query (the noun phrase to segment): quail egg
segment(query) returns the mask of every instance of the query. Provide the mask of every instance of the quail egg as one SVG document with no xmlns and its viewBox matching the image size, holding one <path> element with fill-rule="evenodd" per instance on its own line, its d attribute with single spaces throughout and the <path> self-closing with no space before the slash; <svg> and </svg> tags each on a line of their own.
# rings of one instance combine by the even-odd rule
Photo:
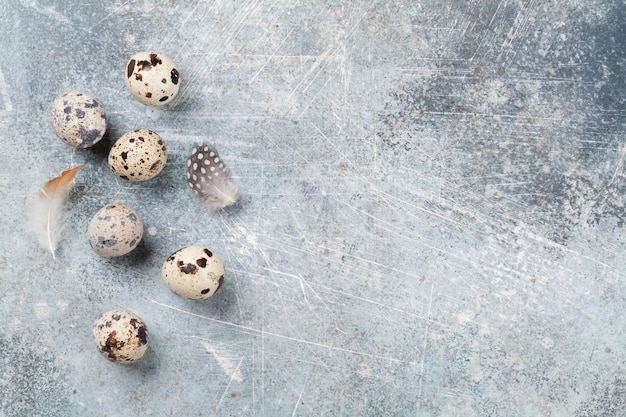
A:
<svg viewBox="0 0 626 417">
<path fill-rule="evenodd" d="M 142 319 L 132 312 L 120 310 L 112 310 L 101 314 L 94 323 L 92 331 L 95 344 L 102 356 L 108 360 L 116 363 L 125 364 L 130 364 L 141 358 L 144 354 L 148 347 L 149 341 L 149 333 L 146 325 Z"/>
<path fill-rule="evenodd" d="M 108 156 L 108 164 L 113 173 L 119 177 L 134 182 L 144 181 L 154 177 L 160 173 L 164 167 L 167 161 L 167 149 L 161 137 L 155 132 L 145 129 L 137 129 L 127 133 L 117 140 L 111 149 Z"/>
<path fill-rule="evenodd" d="M 51 114 L 53 127 L 57 136 L 63 140 L 66 144 L 76 148 L 87 148 L 92 146 L 101 140 L 106 130 L 106 117 L 105 110 L 97 99 L 88 92 L 76 90 L 71 90 L 63 93 L 56 97 L 53 102 Z"/>
<path fill-rule="evenodd" d="M 127 205 L 121 204 L 111 204 L 104 207 L 97 212 L 92 219 L 88 227 L 88 239 L 93 250 L 99 255 L 105 257 L 112 257 L 125 255 L 135 249 L 141 240 L 143 235 L 143 223 L 141 218 L 137 211 Z"/>
<path fill-rule="evenodd" d="M 220 287 L 223 281 L 225 272 L 223 262 L 219 256 L 212 250 L 203 246 L 195 245 L 183 248 L 169 256 L 162 266 L 162 277 L 164 282 L 170 290 L 183 297 L 190 299 L 205 299 L 212 296 Z"/>
<path fill-rule="evenodd" d="M 179 90 L 181 78 L 180 73 L 176 65 L 171 58 L 163 54 L 155 52 L 139 52 L 131 57 L 126 66 L 126 86 L 134 97 L 140 102 L 146 105 L 155 106 L 160 106 L 168 103 L 175 97 Z"/>
</svg>

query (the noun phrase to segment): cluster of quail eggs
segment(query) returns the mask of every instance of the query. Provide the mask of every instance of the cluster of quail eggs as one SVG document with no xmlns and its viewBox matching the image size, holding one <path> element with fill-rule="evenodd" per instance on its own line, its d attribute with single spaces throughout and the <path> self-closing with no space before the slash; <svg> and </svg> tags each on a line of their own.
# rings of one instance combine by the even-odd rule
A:
<svg viewBox="0 0 626 417">
<path fill-rule="evenodd" d="M 162 265 L 162 279 L 166 286 L 176 294 L 189 299 L 205 299 L 214 295 L 223 282 L 225 273 L 223 261 L 213 250 L 203 246 L 194 245 L 180 249 L 167 258 Z M 107 127 L 106 111 L 98 99 L 87 91 L 71 90 L 62 93 L 53 101 L 51 115 L 54 131 L 63 142 L 75 148 L 87 148 L 93 146 L 103 138 Z M 149 129 L 136 129 L 123 134 L 111 148 L 108 154 L 108 165 L 113 174 L 122 179 L 133 182 L 150 180 L 158 175 L 167 163 L 167 148 L 161 136 Z M 182 80 L 176 64 L 166 55 L 154 52 L 141 52 L 132 56 L 127 63 L 125 76 L 126 86 L 135 99 L 148 106 L 160 106 L 170 103 L 177 94 Z M 116 363 L 129 364 L 141 358 L 148 348 L 149 336 L 148 328 L 141 318 L 129 311 L 113 310 L 104 313 L 98 317 L 93 326 L 93 339 L 100 353 L 107 359 Z M 140 214 L 129 205 L 118 204 L 108 204 L 95 213 L 88 226 L 87 235 L 91 247 L 96 254 L 103 257 L 116 257 L 128 254 L 138 246 L 143 236 L 144 226 Z"/>
</svg>

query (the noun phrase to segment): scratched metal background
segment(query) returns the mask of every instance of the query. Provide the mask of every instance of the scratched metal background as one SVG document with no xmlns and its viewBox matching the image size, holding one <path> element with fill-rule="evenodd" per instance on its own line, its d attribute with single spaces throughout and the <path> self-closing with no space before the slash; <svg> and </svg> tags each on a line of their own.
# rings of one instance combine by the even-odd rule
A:
<svg viewBox="0 0 626 417">
<path fill-rule="evenodd" d="M 0 236 L 0 416 L 324 416 L 626 416 L 625 168 L 626 80 L 626 4 L 622 1 L 580 0 L 349 0 L 205 0 L 83 1 L 8 0 L 0 4 Z M 161 284 L 160 267 L 166 257 L 179 248 L 196 242 L 212 247 L 226 260 L 227 282 L 216 296 L 201 303 L 179 298 Z M 53 97 L 69 88 L 86 89 L 101 99 L 109 114 L 109 133 L 96 148 L 75 151 L 54 136 L 48 114 Z M 28 229 L 28 206 L 45 180 L 78 163 L 86 163 L 69 198 L 70 224 L 55 261 L 37 246 Z M 204 211 L 184 181 L 185 161 L 194 142 L 214 142 L 246 195 L 236 207 L 216 213 Z M 168 109 L 147 108 L 130 98 L 122 80 L 127 57 L 143 49 L 168 53 L 179 65 L 184 81 L 179 99 Z M 142 315 L 151 330 L 151 349 L 132 367 L 115 366 L 101 358 L 91 343 L 91 324 L 100 312 L 121 306 Z M 122 133 L 141 126 L 161 133 L 170 150 L 169 164 L 157 179 L 133 185 L 111 175 L 106 164 L 107 150 Z M 138 250 L 121 259 L 102 259 L 91 252 L 86 237 L 87 223 L 101 205 L 123 201 L 141 212 L 147 229 Z"/>
</svg>

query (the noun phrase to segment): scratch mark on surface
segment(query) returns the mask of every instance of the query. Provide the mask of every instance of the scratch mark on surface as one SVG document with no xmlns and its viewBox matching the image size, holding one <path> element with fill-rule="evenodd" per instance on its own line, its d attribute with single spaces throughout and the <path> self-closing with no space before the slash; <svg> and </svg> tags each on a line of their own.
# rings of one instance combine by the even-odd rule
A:
<svg viewBox="0 0 626 417">
<path fill-rule="evenodd" d="M 287 34 L 281 42 L 274 50 L 272 54 L 268 57 L 266 59 L 264 63 L 261 67 L 254 75 L 249 81 L 251 85 L 254 81 L 263 71 L 267 66 L 276 56 L 278 51 L 293 32 L 295 31 L 296 27 L 294 26 Z"/>
<path fill-rule="evenodd" d="M 201 340 L 201 343 L 204 347 L 207 352 L 213 356 L 226 375 L 228 375 L 231 379 L 231 381 L 234 380 L 238 382 L 242 382 L 243 378 L 239 368 L 242 358 L 237 366 L 236 366 L 227 358 L 218 354 L 215 348 L 207 342 Z"/>
<path fill-rule="evenodd" d="M 202 83 L 193 83 L 194 80 L 206 72 L 212 72 L 220 63 L 220 59 L 207 59 L 210 57 L 225 56 L 225 52 L 231 47 L 234 41 L 245 26 L 245 22 L 256 8 L 260 5 L 259 0 L 252 0 L 241 6 L 221 32 L 220 36 L 216 37 L 212 45 L 200 54 L 197 65 L 187 71 L 187 81 L 188 85 L 197 85 Z M 194 94 L 197 87 L 193 89 L 189 90 L 187 94 Z M 204 32 L 205 27 L 201 24 L 197 27 Z M 208 13 L 202 16 L 202 22 L 208 17 Z"/>
<path fill-rule="evenodd" d="M 301 119 L 306 113 L 312 104 L 317 100 L 324 90 L 330 81 L 331 81 L 332 77 L 329 76 L 319 89 L 319 90 L 315 96 L 305 105 L 303 110 L 297 117 L 297 119 Z"/>
<path fill-rule="evenodd" d="M 165 304 L 152 299 L 146 300 L 162 307 L 198 318 L 238 329 L 245 333 L 271 337 L 303 344 L 322 348 L 333 351 L 377 359 L 383 360 L 391 362 L 412 365 L 418 364 L 413 361 L 407 361 L 402 359 L 374 354 L 366 352 L 343 348 L 303 339 L 288 336 L 262 330 L 251 327 L 225 321 L 205 316 L 181 309 L 177 307 Z"/>
<path fill-rule="evenodd" d="M 128 4 L 130 0 L 128 0 L 122 3 L 112 11 L 104 17 L 97 22 L 96 26 L 97 26 L 110 17 L 115 14 L 119 10 L 127 4 Z"/>
<path fill-rule="evenodd" d="M 536 234 L 526 229 L 523 234 L 530 239 L 538 242 L 548 247 L 556 248 L 565 252 L 571 253 L 575 255 L 583 258 L 598 264 L 610 270 L 614 268 L 599 259 L 594 258 L 571 249 L 566 246 Z M 521 229 L 515 230 L 519 232 Z"/>
<path fill-rule="evenodd" d="M 614 182 L 616 178 L 624 166 L 624 161 L 626 154 L 626 145 L 622 148 L 621 152 L 616 168 L 612 177 L 610 181 L 607 185 L 607 188 L 611 186 Z"/>
<path fill-rule="evenodd" d="M 304 392 L 304 388 L 303 388 L 300 393 L 295 405 L 294 409 L 292 413 L 292 417 L 294 417 L 295 416 L 299 405 L 302 398 Z"/>
<path fill-rule="evenodd" d="M 9 89 L 5 79 L 4 74 L 0 66 L 0 95 L 3 101 L 5 110 L 9 112 L 13 111 L 13 105 L 9 93 Z"/>
<path fill-rule="evenodd" d="M 240 382 L 242 381 L 237 379 L 237 375 L 241 375 L 239 370 L 244 357 L 242 357 L 239 362 L 228 383 L 225 388 L 221 397 L 216 406 L 215 411 L 215 412 L 217 416 L 221 406 L 221 405 L 228 392 L 233 381 L 234 380 Z"/>
<path fill-rule="evenodd" d="M 425 359 L 427 347 L 429 328 L 430 330 L 430 324 L 427 324 L 425 329 L 424 334 L 421 359 L 419 365 L 420 373 L 418 385 L 417 414 L 418 417 L 422 414 L 421 409 L 423 393 L 423 383 L 424 377 Z M 433 297 L 434 281 L 431 285 L 427 317 L 431 317 L 431 312 Z"/>
<path fill-rule="evenodd" d="M 483 46 L 487 41 L 487 37 L 488 31 L 485 31 L 483 36 L 482 36 L 476 49 L 469 60 L 470 62 L 474 61 L 479 52 L 482 50 Z M 504 3 L 504 1 L 500 1 L 502 2 L 499 2 L 497 7 L 492 16 L 487 26 L 488 27 L 492 27 L 499 13 L 501 8 Z"/>
<path fill-rule="evenodd" d="M 347 31 L 338 31 L 335 35 L 334 43 L 315 59 L 309 69 L 291 92 L 289 99 L 292 99 L 296 92 L 305 93 L 315 82 L 320 75 L 324 73 L 328 64 L 335 61 L 339 62 L 339 70 L 342 74 L 345 60 L 345 51 L 343 54 L 338 50 L 343 46 L 345 50 L 345 42 L 352 37 L 354 31 L 375 6 L 377 2 L 372 2 L 369 8 L 351 25 Z M 314 102 L 324 89 L 332 77 L 329 76 L 327 80 L 323 82 L 319 92 L 313 98 L 305 107 L 297 118 L 302 118 L 308 107 Z M 293 109 L 293 105 L 286 113 L 291 114 Z"/>
<path fill-rule="evenodd" d="M 534 1 L 531 0 L 522 5 L 509 32 L 505 41 L 502 46 L 502 50 L 504 54 L 502 61 L 504 68 L 508 69 L 512 61 L 514 56 L 517 52 L 513 45 L 514 41 L 523 37 L 526 33 L 529 27 L 530 14 L 528 10 L 534 9 Z"/>
<path fill-rule="evenodd" d="M 59 22 L 66 24 L 70 24 L 71 22 L 67 17 L 62 14 L 58 12 L 52 7 L 45 7 L 41 6 L 37 0 L 20 0 L 21 4 L 26 7 L 30 8 L 51 18 Z"/>
<path fill-rule="evenodd" d="M 305 302 L 309 301 L 306 294 L 305 285 L 324 306 L 327 310 L 331 311 L 327 304 L 324 300 L 307 280 L 298 275 L 292 274 L 275 269 L 270 268 L 266 267 L 261 268 L 272 273 L 278 274 L 292 278 L 293 278 L 299 281 Z M 318 284 L 312 284 L 317 285 Z"/>
</svg>

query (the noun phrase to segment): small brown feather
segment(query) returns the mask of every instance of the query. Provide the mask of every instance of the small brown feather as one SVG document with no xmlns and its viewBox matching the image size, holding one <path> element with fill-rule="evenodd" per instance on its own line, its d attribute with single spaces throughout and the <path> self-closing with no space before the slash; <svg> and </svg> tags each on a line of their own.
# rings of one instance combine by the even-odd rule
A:
<svg viewBox="0 0 626 417">
<path fill-rule="evenodd" d="M 45 249 L 51 252 L 53 259 L 64 228 L 64 220 L 63 203 L 66 196 L 71 188 L 73 179 L 76 175 L 85 165 L 80 165 L 62 172 L 61 175 L 48 181 L 41 190 L 38 195 L 39 199 L 34 202 L 31 223 L 31 228 L 37 236 L 40 246 Z"/>
<path fill-rule="evenodd" d="M 76 175 L 84 166 L 84 163 L 71 169 L 63 171 L 60 176 L 54 178 L 48 181 L 40 192 L 39 195 L 40 199 L 52 198 L 53 196 L 59 198 L 64 197 L 70 191 L 70 184 Z"/>
</svg>

